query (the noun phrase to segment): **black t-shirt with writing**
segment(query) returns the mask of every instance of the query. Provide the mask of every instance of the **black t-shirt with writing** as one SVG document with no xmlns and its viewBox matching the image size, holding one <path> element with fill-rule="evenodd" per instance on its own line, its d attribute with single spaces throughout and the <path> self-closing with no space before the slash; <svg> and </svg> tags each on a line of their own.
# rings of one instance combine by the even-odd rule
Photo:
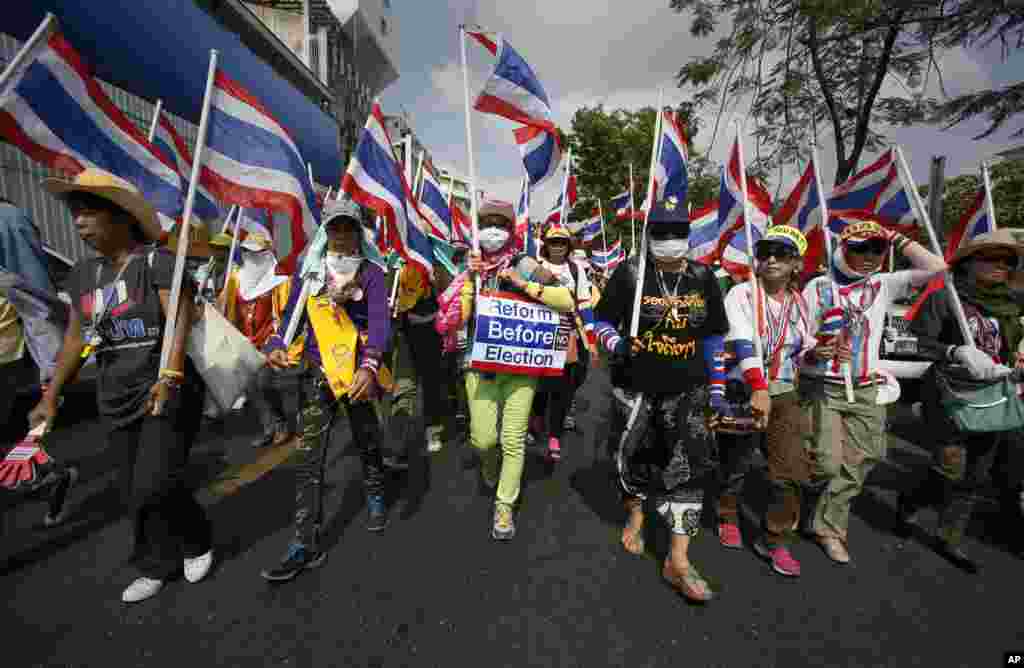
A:
<svg viewBox="0 0 1024 668">
<path fill-rule="evenodd" d="M 638 334 L 642 349 L 635 357 L 631 357 L 617 375 L 616 382 L 626 389 L 648 393 L 679 393 L 707 384 L 703 340 L 708 336 L 725 335 L 729 330 L 721 289 L 712 272 L 703 264 L 688 262 L 683 272 L 659 272 L 650 261 L 646 268 Z M 596 319 L 614 325 L 622 335 L 627 335 L 632 315 L 637 274 L 635 260 L 621 263 L 611 277 L 595 312 Z"/>
<path fill-rule="evenodd" d="M 171 288 L 175 257 L 167 251 L 141 249 L 118 276 L 118 272 L 106 258 L 85 259 L 76 264 L 70 273 L 67 284 L 72 303 L 78 314 L 86 344 L 91 331 L 95 330 L 102 340 L 95 351 L 98 373 L 97 399 L 100 414 L 111 421 L 115 428 L 128 424 L 143 415 L 150 389 L 158 378 L 163 333 L 165 321 L 158 290 Z"/>
</svg>

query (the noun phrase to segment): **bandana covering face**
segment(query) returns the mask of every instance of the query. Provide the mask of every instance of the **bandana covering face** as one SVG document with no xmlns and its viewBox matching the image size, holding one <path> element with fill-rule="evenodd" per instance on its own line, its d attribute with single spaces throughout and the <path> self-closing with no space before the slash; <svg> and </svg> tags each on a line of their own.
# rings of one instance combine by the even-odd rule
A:
<svg viewBox="0 0 1024 668">
<path fill-rule="evenodd" d="M 277 260 L 271 250 L 254 253 L 245 253 L 241 269 L 238 274 L 239 286 L 239 293 L 243 300 L 251 301 L 270 291 L 287 280 L 286 276 L 279 276 L 275 274 Z"/>
</svg>

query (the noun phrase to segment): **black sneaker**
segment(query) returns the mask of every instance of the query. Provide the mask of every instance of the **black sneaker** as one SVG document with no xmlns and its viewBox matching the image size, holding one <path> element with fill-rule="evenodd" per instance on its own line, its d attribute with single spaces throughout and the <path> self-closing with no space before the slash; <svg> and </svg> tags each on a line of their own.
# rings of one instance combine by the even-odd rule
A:
<svg viewBox="0 0 1024 668">
<path fill-rule="evenodd" d="M 368 518 L 366 526 L 368 531 L 375 532 L 381 531 L 387 527 L 389 520 L 386 505 L 382 496 L 376 495 L 372 495 L 367 498 Z"/>
<path fill-rule="evenodd" d="M 321 551 L 311 551 L 302 545 L 294 543 L 289 546 L 284 558 L 277 567 L 262 571 L 261 575 L 265 580 L 276 582 L 291 580 L 304 570 L 319 567 L 325 560 L 328 553 Z"/>
<path fill-rule="evenodd" d="M 68 494 L 72 486 L 77 482 L 79 476 L 77 468 L 69 467 L 64 473 L 51 492 L 49 500 L 49 509 L 47 513 L 44 517 L 44 526 L 49 527 L 53 527 L 63 523 L 67 515 L 67 500 Z"/>
</svg>

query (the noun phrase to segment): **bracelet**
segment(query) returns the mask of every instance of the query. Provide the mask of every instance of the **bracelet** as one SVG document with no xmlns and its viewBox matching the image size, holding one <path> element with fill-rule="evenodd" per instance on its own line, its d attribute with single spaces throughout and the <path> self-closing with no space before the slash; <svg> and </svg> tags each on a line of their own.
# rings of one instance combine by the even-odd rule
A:
<svg viewBox="0 0 1024 668">
<path fill-rule="evenodd" d="M 185 376 L 183 372 L 171 369 L 166 368 L 161 370 L 159 376 L 162 378 L 164 378 L 183 380 Z"/>
<path fill-rule="evenodd" d="M 905 235 L 897 234 L 895 240 L 895 250 L 902 254 L 907 247 L 912 243 L 914 243 L 914 241 Z"/>
</svg>

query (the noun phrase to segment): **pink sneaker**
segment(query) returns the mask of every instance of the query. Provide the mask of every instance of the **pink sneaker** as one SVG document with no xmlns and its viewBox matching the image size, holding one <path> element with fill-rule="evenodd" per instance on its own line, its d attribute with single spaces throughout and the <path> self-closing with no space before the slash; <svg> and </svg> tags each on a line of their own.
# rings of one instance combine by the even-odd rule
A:
<svg viewBox="0 0 1024 668">
<path fill-rule="evenodd" d="M 548 444 L 548 456 L 551 461 L 560 461 L 561 457 L 560 442 L 558 438 L 550 437 Z"/>
<path fill-rule="evenodd" d="M 755 551 L 764 558 L 770 559 L 774 571 L 782 575 L 792 577 L 798 577 L 801 572 L 800 562 L 796 560 L 785 546 L 779 546 L 770 549 L 759 541 L 755 545 Z"/>
<path fill-rule="evenodd" d="M 742 538 L 738 526 L 734 524 L 723 522 L 719 524 L 719 539 L 722 546 L 731 549 L 742 549 L 743 545 Z"/>
</svg>

